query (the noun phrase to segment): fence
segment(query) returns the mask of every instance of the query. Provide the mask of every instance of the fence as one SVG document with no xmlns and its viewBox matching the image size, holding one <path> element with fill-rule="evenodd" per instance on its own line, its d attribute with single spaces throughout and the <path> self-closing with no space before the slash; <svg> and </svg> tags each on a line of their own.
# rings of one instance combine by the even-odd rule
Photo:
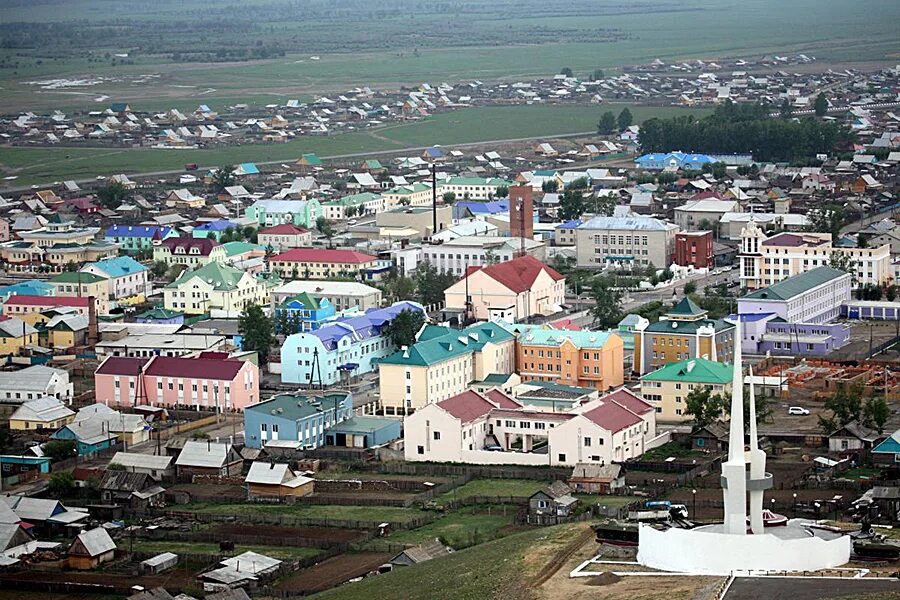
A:
<svg viewBox="0 0 900 600">
<path fill-rule="evenodd" d="M 288 515 L 275 515 L 256 512 L 241 514 L 240 516 L 183 511 L 160 510 L 156 509 L 142 510 L 129 509 L 127 513 L 134 516 L 145 518 L 163 517 L 203 523 L 240 522 L 244 524 L 263 524 L 278 525 L 286 527 L 324 527 L 366 530 L 377 530 L 381 524 L 386 522 L 392 529 L 414 529 L 431 523 L 437 519 L 439 515 L 430 513 L 402 521 L 362 520 L 296 517 Z"/>
<path fill-rule="evenodd" d="M 275 536 L 266 536 L 235 533 L 208 532 L 204 531 L 189 532 L 158 530 L 147 534 L 147 539 L 183 542 L 218 543 L 226 539 L 237 544 L 256 546 L 278 546 L 315 548 L 325 550 L 335 548 L 342 552 L 350 550 L 352 544 L 358 544 L 371 538 L 372 534 L 368 532 L 361 532 L 359 537 L 351 541 L 336 541 L 325 538 L 315 538 L 292 535 L 283 537 Z"/>
<path fill-rule="evenodd" d="M 473 478 L 510 479 L 536 479 L 543 480 L 558 479 L 567 480 L 571 475 L 572 469 L 567 467 L 533 466 L 499 465 L 480 465 L 411 462 L 407 463 L 355 463 L 350 467 L 354 470 L 389 474 L 424 475 L 442 477 L 469 476 Z M 338 467 L 347 467 L 345 463 Z M 331 468 L 330 464 L 323 468 Z"/>
</svg>

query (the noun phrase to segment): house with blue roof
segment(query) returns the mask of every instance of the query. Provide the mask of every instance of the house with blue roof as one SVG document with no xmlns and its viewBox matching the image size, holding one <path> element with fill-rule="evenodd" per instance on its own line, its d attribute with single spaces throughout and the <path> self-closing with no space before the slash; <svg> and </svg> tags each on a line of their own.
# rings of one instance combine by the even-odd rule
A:
<svg viewBox="0 0 900 600">
<path fill-rule="evenodd" d="M 118 244 L 123 252 L 135 252 L 152 249 L 152 243 L 154 239 L 162 240 L 179 236 L 175 228 L 155 226 L 133 225 L 112 225 L 106 231 L 104 240 Z"/>
<path fill-rule="evenodd" d="M 4 301 L 13 295 L 38 296 L 50 296 L 54 294 L 56 288 L 52 284 L 38 280 L 32 280 L 30 281 L 24 281 L 9 285 L 0 287 L 0 300 Z"/>
<path fill-rule="evenodd" d="M 436 159 L 443 158 L 444 154 L 441 148 L 434 146 L 426 149 L 423 153 L 422 158 L 425 159 Z"/>
<path fill-rule="evenodd" d="M 192 231 L 192 237 L 197 238 L 211 238 L 218 242 L 221 241 L 221 238 L 226 229 L 239 227 L 236 223 L 226 219 L 220 219 L 215 221 L 204 223 L 196 227 Z"/>
<path fill-rule="evenodd" d="M 332 385 L 340 382 L 343 374 L 357 375 L 373 371 L 380 360 L 394 353 L 397 349 L 383 333 L 387 325 L 403 311 L 425 312 L 421 304 L 404 300 L 389 307 L 369 309 L 363 314 L 338 319 L 315 330 L 291 335 L 286 338 L 281 350 L 282 383 Z"/>
<path fill-rule="evenodd" d="M 704 154 L 694 154 L 677 151 L 678 152 L 660 153 L 652 153 L 643 155 L 635 159 L 635 165 L 639 168 L 650 170 L 664 170 L 668 169 L 673 170 L 677 169 L 688 170 L 702 170 L 703 165 L 715 162 L 715 160 L 712 156 Z"/>
<path fill-rule="evenodd" d="M 460 219 L 470 217 L 481 218 L 509 211 L 509 200 L 473 201 L 464 200 L 453 203 L 453 219 Z"/>
<path fill-rule="evenodd" d="M 249 162 L 247 163 L 242 163 L 237 166 L 234 171 L 234 175 L 240 177 L 238 176 L 258 175 L 261 173 L 255 163 Z"/>
<path fill-rule="evenodd" d="M 874 447 L 871 452 L 872 459 L 875 465 L 885 467 L 896 468 L 900 461 L 900 429 L 898 429 L 886 439 Z"/>
<path fill-rule="evenodd" d="M 558 246 L 574 246 L 576 243 L 576 230 L 584 222 L 580 219 L 573 219 L 556 226 L 554 229 L 554 243 Z"/>
<path fill-rule="evenodd" d="M 90 263 L 81 268 L 81 272 L 90 273 L 107 278 L 110 297 L 121 302 L 125 299 L 144 296 L 149 292 L 148 269 L 130 256 L 119 256 Z"/>
</svg>

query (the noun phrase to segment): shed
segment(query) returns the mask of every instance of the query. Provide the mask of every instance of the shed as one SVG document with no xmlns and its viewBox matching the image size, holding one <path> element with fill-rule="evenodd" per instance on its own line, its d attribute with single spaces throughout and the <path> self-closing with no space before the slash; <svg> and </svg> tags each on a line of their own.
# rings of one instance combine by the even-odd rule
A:
<svg viewBox="0 0 900 600">
<path fill-rule="evenodd" d="M 100 527 L 80 533 L 68 549 L 68 564 L 70 568 L 82 570 L 92 569 L 114 558 L 116 545 L 105 528 Z"/>
<path fill-rule="evenodd" d="M 245 479 L 247 485 L 250 498 L 261 497 L 306 496 L 313 493 L 314 482 L 312 478 L 300 475 L 291 470 L 288 464 L 258 461 L 253 463 Z"/>
<path fill-rule="evenodd" d="M 396 555 L 389 561 L 391 565 L 398 566 L 409 566 L 451 554 L 452 549 L 444 545 L 436 538 L 413 547 L 408 548 Z"/>
<path fill-rule="evenodd" d="M 616 464 L 604 465 L 593 463 L 578 463 L 574 468 L 567 484 L 576 492 L 596 494 L 609 494 L 625 486 L 624 470 L 621 465 Z"/>
<path fill-rule="evenodd" d="M 856 421 L 852 421 L 839 429 L 828 436 L 829 451 L 845 453 L 848 452 L 856 452 L 873 448 L 874 443 L 879 437 L 878 431 L 865 427 Z"/>
<path fill-rule="evenodd" d="M 326 445 L 359 448 L 369 448 L 386 444 L 400 438 L 401 434 L 401 422 L 397 419 L 383 418 L 367 416 L 355 416 L 330 426 L 325 432 Z"/>
<path fill-rule="evenodd" d="M 178 561 L 178 555 L 170 552 L 165 552 L 145 560 L 140 563 L 141 569 L 144 574 L 156 574 L 174 567 Z"/>
</svg>

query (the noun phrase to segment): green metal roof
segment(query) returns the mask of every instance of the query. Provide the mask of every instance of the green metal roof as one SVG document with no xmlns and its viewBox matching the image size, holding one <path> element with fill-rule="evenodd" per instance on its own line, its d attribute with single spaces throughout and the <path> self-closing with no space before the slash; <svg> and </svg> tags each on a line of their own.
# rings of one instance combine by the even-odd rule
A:
<svg viewBox="0 0 900 600">
<path fill-rule="evenodd" d="M 641 379 L 651 381 L 677 381 L 693 383 L 724 384 L 731 382 L 733 374 L 733 365 L 726 363 L 721 363 L 701 358 L 695 358 L 675 363 L 671 363 L 653 372 L 644 375 Z"/>
<path fill-rule="evenodd" d="M 679 302 L 673 309 L 668 312 L 668 314 L 678 316 L 699 316 L 707 313 L 695 303 L 687 296 Z"/>
<path fill-rule="evenodd" d="M 263 250 L 264 247 L 253 243 L 236 241 L 233 241 L 222 244 L 223 249 L 228 257 L 256 250 Z"/>
<path fill-rule="evenodd" d="M 348 206 L 355 206 L 379 198 L 380 194 L 369 192 L 359 193 L 345 196 L 322 204 L 333 206 L 337 205 Z"/>
<path fill-rule="evenodd" d="M 183 312 L 171 310 L 161 307 L 155 307 L 137 315 L 138 318 L 167 319 L 183 316 Z"/>
<path fill-rule="evenodd" d="M 735 328 L 733 324 L 720 319 L 681 320 L 663 320 L 650 324 L 645 331 L 653 333 L 673 333 L 689 335 L 695 334 L 700 327 L 714 327 L 716 332 L 724 331 Z"/>
<path fill-rule="evenodd" d="M 399 428 L 397 419 L 373 417 L 369 416 L 355 416 L 328 427 L 330 432 L 337 433 L 360 434 L 371 433 L 396 426 Z"/>
<path fill-rule="evenodd" d="M 72 283 L 89 284 L 107 280 L 107 278 L 96 275 L 96 274 L 84 272 L 64 272 L 48 280 L 53 283 Z"/>
<path fill-rule="evenodd" d="M 750 300 L 789 300 L 806 292 L 818 286 L 848 274 L 844 271 L 826 266 L 820 266 L 808 271 L 791 277 L 768 287 L 757 290 L 746 295 L 741 299 Z"/>
<path fill-rule="evenodd" d="M 611 335 L 609 331 L 589 331 L 585 330 L 577 331 L 549 329 L 538 326 L 523 330 L 519 338 L 520 344 L 543 346 L 560 347 L 567 338 L 578 348 L 590 348 L 599 349 L 605 346 Z"/>
<path fill-rule="evenodd" d="M 420 341 L 408 348 L 406 354 L 401 350 L 382 360 L 381 364 L 389 364 L 419 366 L 426 366 L 441 362 L 471 352 L 479 351 L 488 343 L 498 343 L 514 339 L 513 335 L 501 326 L 491 322 L 475 324 L 463 330 L 458 330 L 447 328 L 445 335 L 430 338 L 424 341 Z"/>
<path fill-rule="evenodd" d="M 231 290 L 235 288 L 245 272 L 236 268 L 213 261 L 193 271 L 186 271 L 177 279 L 164 287 L 169 288 L 177 288 L 191 279 L 195 277 L 199 277 L 211 285 L 217 290 Z"/>
<path fill-rule="evenodd" d="M 384 168 L 380 162 L 376 159 L 369 159 L 365 161 L 366 168 L 371 169 L 380 169 Z"/>
<path fill-rule="evenodd" d="M 290 303 L 295 302 L 295 301 L 301 303 L 306 310 L 318 310 L 320 307 L 320 303 L 318 299 L 312 296 L 307 292 L 302 292 L 287 299 L 280 305 L 283 307 Z"/>
</svg>

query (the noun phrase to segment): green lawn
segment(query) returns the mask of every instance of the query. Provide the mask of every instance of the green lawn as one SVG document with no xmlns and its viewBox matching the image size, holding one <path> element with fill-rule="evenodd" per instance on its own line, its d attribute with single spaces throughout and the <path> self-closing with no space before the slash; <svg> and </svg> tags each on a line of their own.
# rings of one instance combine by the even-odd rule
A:
<svg viewBox="0 0 900 600">
<path fill-rule="evenodd" d="M 133 545 L 134 551 L 155 552 L 173 552 L 177 554 L 225 554 L 220 552 L 218 544 L 212 543 L 181 541 L 151 540 L 135 539 Z M 251 551 L 280 559 L 303 558 L 319 555 L 321 550 L 314 548 L 283 546 L 263 546 L 235 544 L 235 553 Z M 130 550 L 132 546 L 130 540 L 120 540 L 120 548 Z"/>
<path fill-rule="evenodd" d="M 451 512 L 432 523 L 416 529 L 396 531 L 381 540 L 401 544 L 417 544 L 437 537 L 452 548 L 458 549 L 482 543 L 509 534 L 518 506 L 494 506 L 492 507 L 466 507 Z"/>
<path fill-rule="evenodd" d="M 412 508 L 370 506 L 316 505 L 301 504 L 292 506 L 282 505 L 238 504 L 204 504 L 196 503 L 185 506 L 187 510 L 204 513 L 242 515 L 251 513 L 290 516 L 300 518 L 321 519 L 398 522 L 406 522 L 426 514 L 427 512 Z"/>
<path fill-rule="evenodd" d="M 15 180 L 0 183 L 12 187 L 72 179 L 78 180 L 121 173 L 133 174 L 180 170 L 187 163 L 197 163 L 202 168 L 251 161 L 259 163 L 268 162 L 295 161 L 303 153 L 313 152 L 323 157 L 382 151 L 393 151 L 436 144 L 447 145 L 593 131 L 601 113 L 606 110 L 620 111 L 628 105 L 638 123 L 651 116 L 670 116 L 678 114 L 701 116 L 709 110 L 672 107 L 646 107 L 623 104 L 605 105 L 521 105 L 505 107 L 478 107 L 437 114 L 423 121 L 385 126 L 372 131 L 343 133 L 330 136 L 308 136 L 281 144 L 253 144 L 205 149 L 167 149 L 27 148 L 15 147 L 3 148 L 0 152 L 0 175 L 17 175 Z"/>
<path fill-rule="evenodd" d="M 549 480 L 545 481 L 522 479 L 474 479 L 463 485 L 458 487 L 435 498 L 437 502 L 476 496 L 528 497 L 543 487 L 553 482 Z"/>
<path fill-rule="evenodd" d="M 877 477 L 881 474 L 881 470 L 879 469 L 867 467 L 855 467 L 847 470 L 840 474 L 839 477 L 849 479 L 869 479 Z"/>
</svg>

